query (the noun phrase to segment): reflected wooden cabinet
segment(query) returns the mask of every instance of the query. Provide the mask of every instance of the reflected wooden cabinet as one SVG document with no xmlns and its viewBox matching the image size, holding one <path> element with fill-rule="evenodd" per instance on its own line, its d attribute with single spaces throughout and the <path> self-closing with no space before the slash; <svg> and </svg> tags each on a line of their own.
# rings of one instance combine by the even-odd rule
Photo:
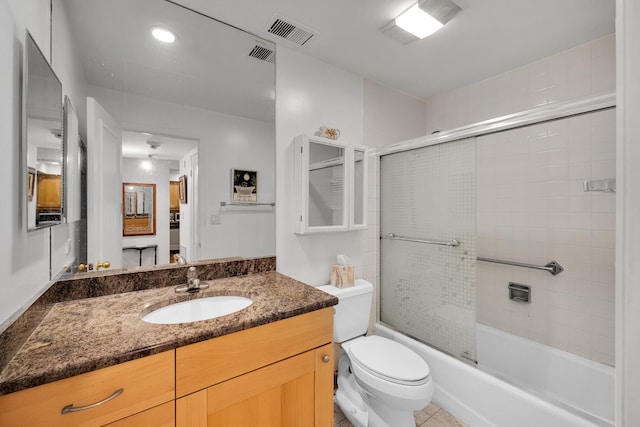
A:
<svg viewBox="0 0 640 427">
<path fill-rule="evenodd" d="M 38 172 L 37 177 L 37 210 L 60 210 L 61 208 L 62 193 L 61 184 L 61 175 L 49 174 Z"/>
<path fill-rule="evenodd" d="M 179 211 L 180 209 L 179 186 L 179 181 L 170 181 L 170 211 Z"/>
</svg>

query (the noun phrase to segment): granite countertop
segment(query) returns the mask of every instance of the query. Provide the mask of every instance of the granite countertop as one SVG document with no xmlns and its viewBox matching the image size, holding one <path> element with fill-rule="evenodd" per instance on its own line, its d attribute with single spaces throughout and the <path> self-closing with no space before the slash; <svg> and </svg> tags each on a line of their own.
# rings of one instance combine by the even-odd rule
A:
<svg viewBox="0 0 640 427">
<path fill-rule="evenodd" d="M 61 302 L 54 305 L 26 341 L 0 373 L 0 395 L 14 392 L 183 346 L 335 305 L 339 301 L 335 297 L 276 272 L 269 272 L 207 281 L 210 287 L 196 294 L 174 293 L 174 286 Z M 245 296 L 253 300 L 253 304 L 244 309 L 226 316 L 192 323 L 167 325 L 146 323 L 140 317 L 156 308 L 175 302 L 214 295 L 234 295 Z"/>
</svg>

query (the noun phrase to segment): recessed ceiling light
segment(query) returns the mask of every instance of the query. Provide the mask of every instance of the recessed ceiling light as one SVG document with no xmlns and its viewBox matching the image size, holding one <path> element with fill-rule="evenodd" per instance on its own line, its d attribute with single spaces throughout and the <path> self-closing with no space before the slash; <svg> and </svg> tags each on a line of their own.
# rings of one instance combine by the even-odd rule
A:
<svg viewBox="0 0 640 427">
<path fill-rule="evenodd" d="M 171 43 L 175 42 L 176 38 L 175 34 L 171 31 L 165 28 L 159 27 L 153 27 L 151 30 L 153 37 L 160 41 L 164 43 Z"/>
<path fill-rule="evenodd" d="M 399 27 L 421 39 L 423 39 L 434 33 L 444 26 L 443 24 L 421 9 L 418 4 L 416 4 L 408 9 L 402 14 L 395 18 L 395 24 Z"/>
</svg>

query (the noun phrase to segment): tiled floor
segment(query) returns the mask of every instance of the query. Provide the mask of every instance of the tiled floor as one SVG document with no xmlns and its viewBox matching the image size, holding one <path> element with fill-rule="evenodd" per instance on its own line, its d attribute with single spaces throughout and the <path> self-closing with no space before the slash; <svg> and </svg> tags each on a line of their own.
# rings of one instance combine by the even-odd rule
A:
<svg viewBox="0 0 640 427">
<path fill-rule="evenodd" d="M 443 409 L 432 403 L 422 410 L 414 413 L 415 417 L 416 427 L 467 427 L 467 425 L 460 421 Z M 353 427 L 343 414 L 337 405 L 334 405 L 334 427 Z"/>
</svg>

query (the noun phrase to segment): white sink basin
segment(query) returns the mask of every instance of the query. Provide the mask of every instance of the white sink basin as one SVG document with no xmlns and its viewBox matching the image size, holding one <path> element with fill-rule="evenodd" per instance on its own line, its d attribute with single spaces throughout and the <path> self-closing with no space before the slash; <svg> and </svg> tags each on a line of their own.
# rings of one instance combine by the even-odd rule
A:
<svg viewBox="0 0 640 427">
<path fill-rule="evenodd" d="M 175 303 L 155 310 L 144 316 L 142 320 L 150 323 L 161 324 L 169 324 L 186 323 L 206 320 L 230 314 L 245 308 L 254 303 L 251 299 L 239 296 L 212 296 Z"/>
</svg>

